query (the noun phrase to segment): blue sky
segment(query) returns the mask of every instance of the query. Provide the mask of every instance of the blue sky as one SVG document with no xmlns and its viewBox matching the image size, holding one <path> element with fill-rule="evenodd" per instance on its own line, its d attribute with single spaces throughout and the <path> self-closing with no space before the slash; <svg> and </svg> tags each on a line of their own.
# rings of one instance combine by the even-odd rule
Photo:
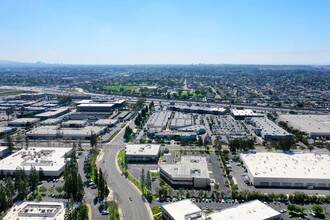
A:
<svg viewBox="0 0 330 220">
<path fill-rule="evenodd" d="M 330 0 L 115 0 L 100 1 L 46 0 L 0 0 L 0 60 L 10 60 L 30 62 L 42 61 L 50 63 L 95 64 L 180 64 L 203 63 L 221 64 L 225 63 L 244 64 L 330 64 Z"/>
</svg>

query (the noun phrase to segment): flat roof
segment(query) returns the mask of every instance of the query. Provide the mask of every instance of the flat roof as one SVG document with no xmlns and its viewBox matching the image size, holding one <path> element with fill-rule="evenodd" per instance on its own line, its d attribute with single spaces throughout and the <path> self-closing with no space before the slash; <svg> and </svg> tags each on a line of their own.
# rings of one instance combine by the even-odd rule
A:
<svg viewBox="0 0 330 220">
<path fill-rule="evenodd" d="M 15 205 L 11 208 L 3 219 L 6 220 L 18 220 L 16 219 L 25 220 L 47 220 L 64 219 L 65 215 L 65 208 L 63 203 L 57 202 L 24 202 L 18 205 Z"/>
<path fill-rule="evenodd" d="M 263 135 L 283 136 L 287 136 L 291 135 L 291 134 L 282 128 L 280 127 L 272 121 L 267 118 L 263 117 L 263 118 L 258 117 L 250 119 L 254 124 L 255 122 L 256 128 L 262 129 L 263 133 Z"/>
<path fill-rule="evenodd" d="M 261 114 L 256 113 L 251 109 L 232 109 L 230 110 L 233 115 L 236 116 L 264 116 Z"/>
<path fill-rule="evenodd" d="M 14 123 L 26 123 L 30 122 L 31 123 L 35 123 L 41 120 L 38 118 L 19 118 L 14 120 L 13 120 L 9 122 L 9 124 Z"/>
<path fill-rule="evenodd" d="M 6 146 L 0 146 L 0 152 L 1 152 L 8 149 L 8 147 Z"/>
<path fill-rule="evenodd" d="M 84 103 L 86 104 L 81 104 L 76 107 L 97 107 L 95 108 L 100 107 L 112 107 L 115 105 L 112 103 Z"/>
<path fill-rule="evenodd" d="M 100 119 L 98 120 L 93 124 L 98 125 L 110 125 L 118 122 L 118 119 Z"/>
<path fill-rule="evenodd" d="M 243 204 L 237 205 L 237 206 L 225 209 L 219 212 L 214 212 L 207 216 L 207 219 L 214 220 L 233 220 L 237 219 L 244 220 L 260 220 L 269 219 L 276 216 L 280 216 L 281 214 L 277 211 L 265 204 L 258 200 L 252 200 L 254 201 L 247 202 Z"/>
<path fill-rule="evenodd" d="M 297 154 L 274 153 L 258 153 L 254 154 L 239 154 L 242 160 L 249 170 L 254 177 L 267 178 L 271 177 L 276 178 L 295 178 L 304 179 L 302 178 L 311 179 L 330 179 L 330 155 L 328 154 L 303 153 Z"/>
<path fill-rule="evenodd" d="M 181 156 L 181 161 L 178 162 L 174 164 L 165 164 L 160 166 L 163 171 L 164 171 L 170 175 L 174 178 L 187 177 L 192 177 L 209 178 L 209 172 L 207 164 L 206 157 L 198 156 Z"/>
<path fill-rule="evenodd" d="M 164 127 L 167 123 L 171 113 L 170 111 L 163 111 L 159 112 L 156 112 L 151 115 L 146 124 L 148 128 L 151 128 Z"/>
<path fill-rule="evenodd" d="M 13 128 L 9 127 L 0 127 L 0 133 L 7 132 L 9 132 L 13 130 Z"/>
<path fill-rule="evenodd" d="M 133 145 L 126 145 L 126 155 L 139 155 L 154 156 L 158 155 L 158 154 L 160 150 L 160 145 L 151 144 L 153 145 L 147 144 L 135 144 Z"/>
<path fill-rule="evenodd" d="M 199 213 L 203 211 L 195 204 L 190 200 L 188 199 L 184 199 L 186 200 L 177 201 L 179 202 L 170 203 L 163 205 L 162 208 L 176 220 L 186 220 L 186 215 L 187 215 L 198 212 L 196 213 Z M 195 220 L 203 219 L 205 218 L 198 218 Z"/>
<path fill-rule="evenodd" d="M 40 124 L 43 125 L 51 125 L 58 124 L 64 119 L 58 118 L 51 118 L 46 120 L 41 122 Z"/>
<path fill-rule="evenodd" d="M 53 148 L 55 147 L 49 148 L 43 148 L 30 147 L 27 149 L 23 149 L 16 152 L 1 160 L 0 163 L 0 169 L 5 171 L 10 170 L 15 170 L 19 167 L 25 170 L 30 170 L 33 165 L 38 171 L 40 167 L 45 171 L 57 171 L 61 169 L 65 164 L 64 155 L 70 152 L 72 148 Z"/>
<path fill-rule="evenodd" d="M 65 107 L 61 107 L 54 109 L 50 109 L 49 111 L 35 115 L 35 117 L 50 117 L 55 116 L 69 110 L 69 108 Z"/>
<path fill-rule="evenodd" d="M 92 133 L 94 133 L 97 135 L 99 135 L 105 128 L 106 127 L 94 126 L 85 126 L 87 127 L 80 128 L 74 129 L 76 128 L 66 128 L 60 129 L 60 133 L 64 134 L 63 135 L 63 137 L 72 136 L 82 136 L 87 137 L 91 136 Z"/>
<path fill-rule="evenodd" d="M 330 115 L 280 115 L 279 117 L 280 121 L 282 121 L 286 122 L 291 126 L 297 129 L 310 134 L 313 133 L 323 135 L 330 135 Z"/>
<path fill-rule="evenodd" d="M 79 125 L 83 125 L 87 124 L 87 121 L 85 120 L 70 120 L 63 122 L 62 125 L 73 125 L 71 124 Z"/>
</svg>

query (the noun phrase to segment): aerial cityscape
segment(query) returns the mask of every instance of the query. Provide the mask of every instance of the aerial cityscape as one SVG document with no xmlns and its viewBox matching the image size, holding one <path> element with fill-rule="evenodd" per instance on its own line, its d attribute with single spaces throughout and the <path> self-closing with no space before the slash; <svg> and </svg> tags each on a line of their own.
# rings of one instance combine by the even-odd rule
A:
<svg viewBox="0 0 330 220">
<path fill-rule="evenodd" d="M 261 1 L 257 0 L 232 2 L 219 0 L 154 2 L 146 0 L 136 1 L 69 1 L 19 1 L 15 3 L 0 0 L 0 28 L 0 120 L 0 219 L 8 220 L 235 220 L 330 219 L 330 43 L 329 14 L 330 2 L 320 0 L 317 5 L 308 0 L 294 1 Z"/>
</svg>

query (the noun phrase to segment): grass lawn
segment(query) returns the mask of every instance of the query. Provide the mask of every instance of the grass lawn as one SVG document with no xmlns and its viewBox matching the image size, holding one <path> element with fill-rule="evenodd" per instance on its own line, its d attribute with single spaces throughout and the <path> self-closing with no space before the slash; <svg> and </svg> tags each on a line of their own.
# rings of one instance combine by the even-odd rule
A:
<svg viewBox="0 0 330 220">
<path fill-rule="evenodd" d="M 162 211 L 161 208 L 159 206 L 155 206 L 151 208 L 153 216 L 154 215 L 158 214 Z"/>
<path fill-rule="evenodd" d="M 109 86 L 105 87 L 105 89 L 119 92 L 120 91 L 124 91 L 128 90 L 135 91 L 135 92 L 139 90 L 139 86 L 130 86 L 132 85 L 127 86 L 123 86 L 117 85 L 119 86 Z"/>
</svg>

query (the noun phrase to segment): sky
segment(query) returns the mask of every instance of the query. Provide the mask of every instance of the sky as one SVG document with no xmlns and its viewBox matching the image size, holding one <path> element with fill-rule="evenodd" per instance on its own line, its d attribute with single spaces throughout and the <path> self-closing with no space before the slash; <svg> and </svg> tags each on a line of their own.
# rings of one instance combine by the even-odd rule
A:
<svg viewBox="0 0 330 220">
<path fill-rule="evenodd" d="M 97 0 L 92 1 L 76 0 L 0 0 L 0 60 L 7 60 L 27 62 L 33 62 L 40 61 L 50 63 L 81 64 L 196 64 L 200 63 L 211 64 L 314 64 L 319 65 L 330 64 L 330 0 L 324 0 L 107 0 L 103 1 Z"/>
</svg>

